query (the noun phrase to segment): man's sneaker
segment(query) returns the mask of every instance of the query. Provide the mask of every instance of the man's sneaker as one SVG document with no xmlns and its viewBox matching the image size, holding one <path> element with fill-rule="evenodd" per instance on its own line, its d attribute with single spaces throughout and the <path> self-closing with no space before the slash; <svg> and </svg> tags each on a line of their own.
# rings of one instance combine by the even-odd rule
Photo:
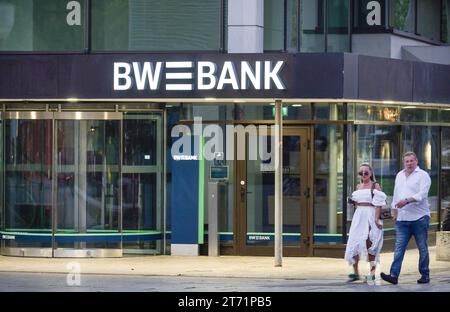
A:
<svg viewBox="0 0 450 312">
<path fill-rule="evenodd" d="M 385 281 L 395 285 L 398 283 L 398 278 L 394 276 L 388 275 L 382 272 L 380 275 L 381 278 Z"/>
<path fill-rule="evenodd" d="M 430 278 L 428 277 L 422 276 L 421 278 L 417 280 L 417 283 L 421 284 L 425 284 L 430 282 Z"/>
</svg>

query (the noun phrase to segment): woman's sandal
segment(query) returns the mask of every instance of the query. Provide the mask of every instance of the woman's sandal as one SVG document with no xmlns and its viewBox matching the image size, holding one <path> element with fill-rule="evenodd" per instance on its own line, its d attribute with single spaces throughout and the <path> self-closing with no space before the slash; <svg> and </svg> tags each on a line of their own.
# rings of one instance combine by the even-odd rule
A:
<svg viewBox="0 0 450 312">
<path fill-rule="evenodd" d="M 375 285 L 375 275 L 372 275 L 370 274 L 365 277 L 365 282 L 369 285 Z"/>
<path fill-rule="evenodd" d="M 349 278 L 347 282 L 353 282 L 359 280 L 360 280 L 360 276 L 358 274 L 352 273 L 348 275 Z"/>
</svg>

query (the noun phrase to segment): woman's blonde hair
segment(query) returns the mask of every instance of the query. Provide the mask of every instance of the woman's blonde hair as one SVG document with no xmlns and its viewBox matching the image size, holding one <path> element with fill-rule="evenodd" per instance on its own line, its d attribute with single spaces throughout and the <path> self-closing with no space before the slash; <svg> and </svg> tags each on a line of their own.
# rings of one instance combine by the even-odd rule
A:
<svg viewBox="0 0 450 312">
<path fill-rule="evenodd" d="M 372 167 L 369 163 L 365 162 L 360 165 L 360 167 L 365 166 L 369 168 L 371 173 L 370 180 L 375 183 L 376 181 L 376 180 L 373 168 Z M 360 183 L 362 183 L 362 178 L 361 180 L 362 176 L 360 179 Z"/>
</svg>

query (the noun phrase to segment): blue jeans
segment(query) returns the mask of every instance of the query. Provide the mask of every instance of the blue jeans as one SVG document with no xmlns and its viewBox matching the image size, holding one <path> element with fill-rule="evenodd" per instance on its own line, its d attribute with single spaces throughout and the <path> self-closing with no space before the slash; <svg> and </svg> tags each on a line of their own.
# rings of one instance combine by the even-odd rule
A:
<svg viewBox="0 0 450 312">
<path fill-rule="evenodd" d="M 428 245 L 427 243 L 430 218 L 429 216 L 424 216 L 415 221 L 396 221 L 396 237 L 394 259 L 390 271 L 391 276 L 397 277 L 400 275 L 401 267 L 406 249 L 412 235 L 414 237 L 419 250 L 419 271 L 422 277 L 429 278 L 429 258 Z"/>
</svg>

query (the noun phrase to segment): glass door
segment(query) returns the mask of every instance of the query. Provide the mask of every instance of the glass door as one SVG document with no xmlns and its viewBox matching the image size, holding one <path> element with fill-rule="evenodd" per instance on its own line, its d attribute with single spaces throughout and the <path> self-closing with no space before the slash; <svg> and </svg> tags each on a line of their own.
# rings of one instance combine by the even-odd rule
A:
<svg viewBox="0 0 450 312">
<path fill-rule="evenodd" d="M 56 257 L 110 257 L 121 256 L 124 250 L 129 253 L 164 253 L 164 171 L 163 112 L 32 112 L 3 112 L 2 117 L 0 158 L 5 165 L 1 167 L 2 204 L 0 216 L 2 240 L 2 253 L 6 255 Z"/>
<path fill-rule="evenodd" d="M 120 169 L 121 142 L 120 138 L 122 113 L 83 113 L 55 113 L 55 142 L 54 167 L 55 193 L 54 225 L 54 256 L 78 256 L 71 250 L 76 250 L 80 256 L 96 256 L 93 252 L 100 252 L 104 255 L 115 256 L 120 256 L 122 247 L 120 199 L 121 190 Z"/>
<path fill-rule="evenodd" d="M 249 159 L 249 153 L 245 161 L 238 161 L 238 185 L 237 196 L 239 221 L 238 225 L 239 231 L 237 241 L 239 254 L 248 255 L 274 255 L 274 167 L 272 159 L 263 159 L 258 152 L 256 159 Z M 309 148 L 310 141 L 309 134 L 309 128 L 284 128 L 283 134 L 283 255 L 306 255 L 310 252 L 312 215 L 310 207 L 310 183 Z M 273 136 L 259 136 L 260 142 L 265 142 L 268 152 L 273 145 Z M 248 151 L 249 141 L 257 139 L 250 135 L 246 137 Z"/>
<path fill-rule="evenodd" d="M 2 191 L 3 191 L 2 252 L 20 256 L 24 255 L 23 248 L 29 248 L 38 252 L 29 255 L 42 255 L 47 256 L 51 255 L 52 233 L 52 160 L 53 132 L 52 113 L 38 112 L 6 112 L 2 114 L 3 121 L 2 152 L 4 161 Z"/>
<path fill-rule="evenodd" d="M 123 243 L 124 253 L 145 254 L 157 254 L 162 252 L 163 230 L 163 155 L 163 144 L 162 126 L 163 118 L 162 113 L 125 112 L 123 118 L 123 160 L 122 165 L 123 195 L 122 199 L 123 211 Z"/>
</svg>

